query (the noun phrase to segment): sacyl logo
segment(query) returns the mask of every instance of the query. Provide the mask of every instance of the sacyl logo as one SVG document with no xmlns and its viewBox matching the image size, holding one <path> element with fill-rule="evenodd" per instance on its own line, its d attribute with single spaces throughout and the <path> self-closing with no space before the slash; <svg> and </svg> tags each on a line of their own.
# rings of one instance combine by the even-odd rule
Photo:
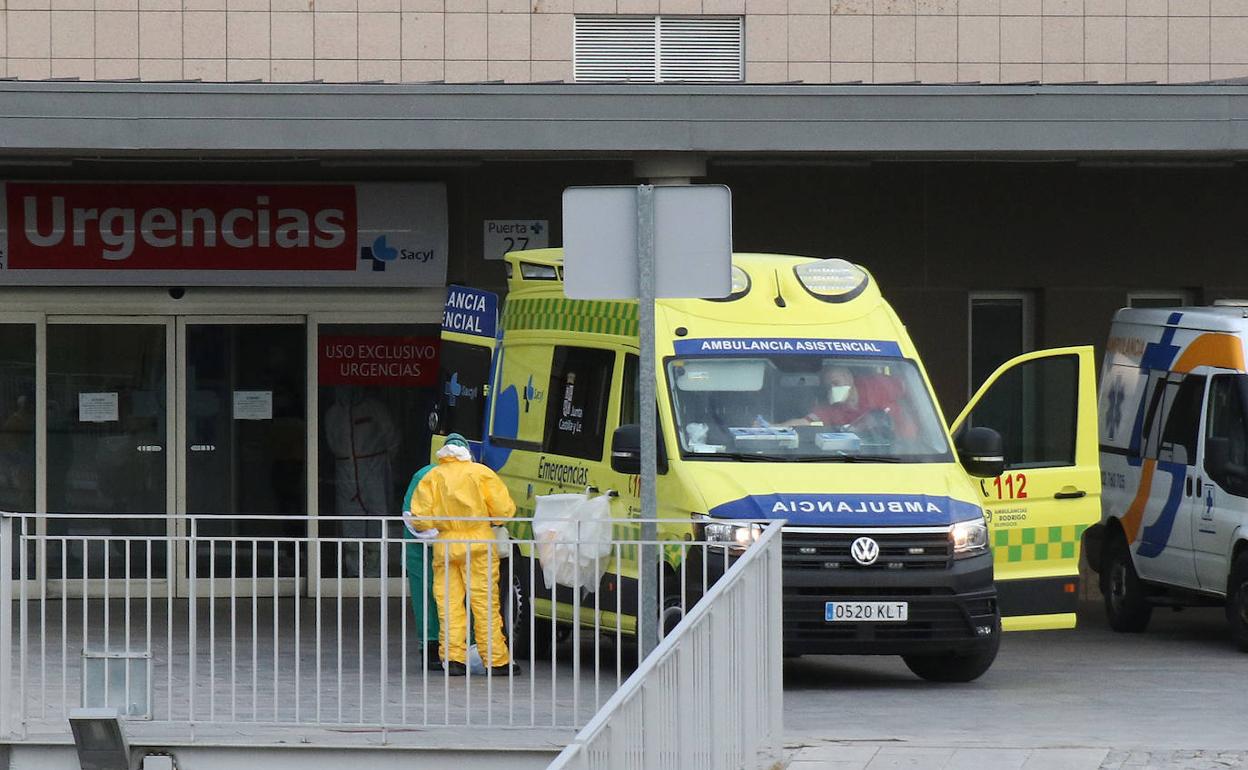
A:
<svg viewBox="0 0 1248 770">
<path fill-rule="evenodd" d="M 360 261 L 371 262 L 373 272 L 384 272 L 388 263 L 401 259 L 426 263 L 433 259 L 433 250 L 414 251 L 406 248 L 402 249 L 387 245 L 387 235 L 382 235 L 375 239 L 371 246 L 365 246 L 360 249 Z"/>
<path fill-rule="evenodd" d="M 444 386 L 444 393 L 447 397 L 447 405 L 452 407 L 456 405 L 458 399 L 462 398 L 470 400 L 476 400 L 478 393 L 478 387 L 464 387 L 458 380 L 458 373 L 454 372 Z"/>
<path fill-rule="evenodd" d="M 530 375 L 527 383 L 523 390 L 523 396 L 525 404 L 525 413 L 530 411 L 531 402 L 542 400 L 545 394 L 543 390 L 537 389 L 534 385 L 534 377 Z"/>
<path fill-rule="evenodd" d="M 869 537 L 860 537 L 851 544 L 851 554 L 855 561 L 864 566 L 868 566 L 876 562 L 879 556 L 879 547 L 877 542 L 873 539 Z"/>
</svg>

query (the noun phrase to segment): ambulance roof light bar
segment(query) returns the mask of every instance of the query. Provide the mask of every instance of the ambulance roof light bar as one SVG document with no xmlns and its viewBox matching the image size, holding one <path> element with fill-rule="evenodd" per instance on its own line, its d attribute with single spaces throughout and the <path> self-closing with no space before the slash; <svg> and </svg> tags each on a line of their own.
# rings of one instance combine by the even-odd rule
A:
<svg viewBox="0 0 1248 770">
<path fill-rule="evenodd" d="M 522 279 L 527 280 L 558 280 L 558 269 L 553 265 L 545 265 L 521 261 L 520 263 L 520 270 Z"/>
<path fill-rule="evenodd" d="M 712 301 L 721 302 L 726 302 L 739 299 L 749 293 L 752 283 L 750 277 L 746 271 L 739 266 L 733 265 L 731 272 L 731 287 L 730 292 L 726 297 L 708 298 Z"/>
<path fill-rule="evenodd" d="M 868 274 L 861 268 L 841 258 L 832 258 L 802 263 L 794 267 L 794 272 L 801 285 L 813 296 L 823 301 L 837 303 L 849 301 L 860 295 L 866 288 L 870 279 Z"/>
</svg>

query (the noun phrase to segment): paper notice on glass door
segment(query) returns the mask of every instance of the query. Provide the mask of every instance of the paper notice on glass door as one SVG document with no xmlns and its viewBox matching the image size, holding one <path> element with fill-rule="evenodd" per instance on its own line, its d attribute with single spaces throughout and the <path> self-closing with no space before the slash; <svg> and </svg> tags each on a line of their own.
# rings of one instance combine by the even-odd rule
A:
<svg viewBox="0 0 1248 770">
<path fill-rule="evenodd" d="M 114 392 L 90 393 L 80 392 L 78 396 L 79 406 L 79 422 L 98 423 L 115 422 L 119 421 L 118 402 L 118 393 Z"/>
<path fill-rule="evenodd" d="M 235 420 L 271 420 L 273 416 L 273 391 L 234 391 L 233 414 Z"/>
</svg>

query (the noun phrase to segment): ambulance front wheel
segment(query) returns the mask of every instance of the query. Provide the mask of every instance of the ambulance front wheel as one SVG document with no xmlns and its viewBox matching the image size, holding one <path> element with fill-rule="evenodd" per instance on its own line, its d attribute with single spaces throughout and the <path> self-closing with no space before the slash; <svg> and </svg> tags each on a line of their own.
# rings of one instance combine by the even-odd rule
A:
<svg viewBox="0 0 1248 770">
<path fill-rule="evenodd" d="M 1237 557 L 1233 565 L 1228 583 L 1228 592 L 1226 610 L 1233 639 L 1241 651 L 1248 652 L 1248 552 L 1244 552 Z"/>
<path fill-rule="evenodd" d="M 1133 565 L 1129 547 L 1124 536 L 1120 533 L 1110 541 L 1108 550 L 1103 559 L 1100 580 L 1109 625 L 1115 632 L 1140 633 L 1146 629 L 1152 614 L 1152 607 L 1148 602 L 1145 588 Z"/>
<path fill-rule="evenodd" d="M 925 680 L 934 682 L 957 683 L 970 682 L 980 677 L 990 668 L 998 654 L 1001 633 L 999 616 L 995 625 L 995 630 L 986 644 L 971 652 L 936 655 L 910 655 L 902 656 L 906 666 L 915 674 Z"/>
</svg>

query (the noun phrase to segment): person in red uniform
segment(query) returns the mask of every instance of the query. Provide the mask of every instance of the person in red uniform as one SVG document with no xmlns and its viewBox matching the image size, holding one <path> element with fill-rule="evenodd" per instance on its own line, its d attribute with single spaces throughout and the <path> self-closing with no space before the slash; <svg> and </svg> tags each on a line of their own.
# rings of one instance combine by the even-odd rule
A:
<svg viewBox="0 0 1248 770">
<path fill-rule="evenodd" d="M 806 416 L 789 420 L 779 425 L 786 426 L 820 425 L 831 428 L 853 425 L 874 412 L 882 412 L 891 419 L 893 431 L 900 437 L 913 437 L 916 431 L 909 414 L 899 403 L 904 395 L 904 387 L 900 378 L 879 374 L 855 374 L 847 366 L 828 366 L 821 373 L 821 383 L 826 390 L 825 399 L 816 404 Z"/>
</svg>

